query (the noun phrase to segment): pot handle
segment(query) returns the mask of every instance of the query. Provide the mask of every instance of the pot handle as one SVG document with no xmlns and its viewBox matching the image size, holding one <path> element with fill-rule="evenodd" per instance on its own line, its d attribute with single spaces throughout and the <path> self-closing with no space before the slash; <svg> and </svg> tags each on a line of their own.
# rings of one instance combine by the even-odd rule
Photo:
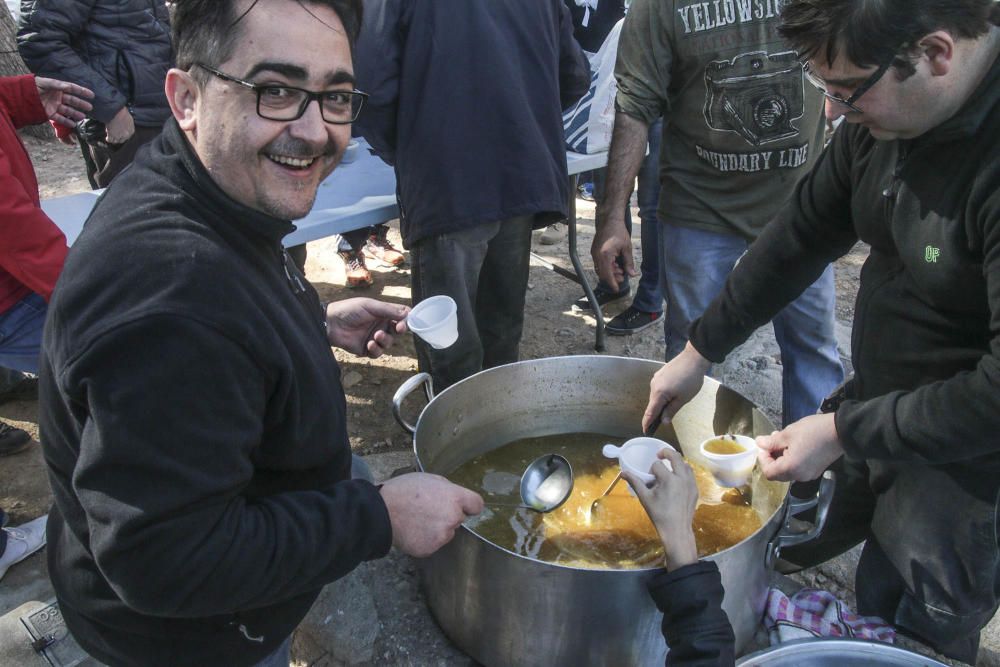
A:
<svg viewBox="0 0 1000 667">
<path fill-rule="evenodd" d="M 790 496 L 784 525 L 769 543 L 765 558 L 765 564 L 768 569 L 772 568 L 783 547 L 796 545 L 815 539 L 822 531 L 826 522 L 835 487 L 835 474 L 828 469 L 822 476 L 818 491 L 815 497 L 807 499 L 801 499 Z M 804 532 L 787 533 L 788 527 L 788 519 L 814 507 L 816 508 L 816 516 L 813 526 Z"/>
<path fill-rule="evenodd" d="M 398 424 L 411 435 L 415 434 L 416 427 L 408 423 L 404 418 L 401 411 L 403 401 L 421 385 L 423 385 L 425 397 L 429 403 L 434 397 L 432 381 L 430 374 L 421 372 L 404 382 L 395 392 L 392 399 L 392 409 L 393 415 Z"/>
</svg>

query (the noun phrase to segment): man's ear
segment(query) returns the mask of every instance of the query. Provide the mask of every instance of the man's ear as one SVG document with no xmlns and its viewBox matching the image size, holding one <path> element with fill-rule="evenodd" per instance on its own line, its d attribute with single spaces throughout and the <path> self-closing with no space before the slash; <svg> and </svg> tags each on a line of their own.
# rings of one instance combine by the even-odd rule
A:
<svg viewBox="0 0 1000 667">
<path fill-rule="evenodd" d="M 165 83 L 165 93 L 172 112 L 181 129 L 185 131 L 195 131 L 197 122 L 197 102 L 200 94 L 200 90 L 197 83 L 189 72 L 172 67 L 167 73 Z"/>
<path fill-rule="evenodd" d="M 943 76 L 949 73 L 955 56 L 955 41 L 951 34 L 946 31 L 938 31 L 927 34 L 917 42 L 917 47 L 927 59 L 930 71 L 933 76 Z"/>
</svg>

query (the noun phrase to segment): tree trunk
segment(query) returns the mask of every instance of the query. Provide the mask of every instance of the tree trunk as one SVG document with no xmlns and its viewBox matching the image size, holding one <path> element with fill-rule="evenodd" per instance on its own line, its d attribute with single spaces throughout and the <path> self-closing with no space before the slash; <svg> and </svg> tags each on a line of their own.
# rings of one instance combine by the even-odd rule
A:
<svg viewBox="0 0 1000 667">
<path fill-rule="evenodd" d="M 30 73 L 18 53 L 16 39 L 17 27 L 5 2 L 0 4 L 0 76 L 12 76 Z M 47 123 L 24 128 L 20 130 L 22 134 L 42 139 L 53 139 L 55 135 Z"/>
</svg>

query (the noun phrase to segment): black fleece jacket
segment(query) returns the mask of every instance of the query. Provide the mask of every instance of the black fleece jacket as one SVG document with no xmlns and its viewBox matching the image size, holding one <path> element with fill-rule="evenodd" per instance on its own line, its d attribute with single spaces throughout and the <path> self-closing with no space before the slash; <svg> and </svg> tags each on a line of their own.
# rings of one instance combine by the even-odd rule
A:
<svg viewBox="0 0 1000 667">
<path fill-rule="evenodd" d="M 913 140 L 877 141 L 863 126 L 844 124 L 779 216 L 768 225 L 729 278 L 723 291 L 691 329 L 691 342 L 704 357 L 717 362 L 811 283 L 828 263 L 845 254 L 859 238 L 872 247 L 861 274 L 853 327 L 852 358 L 856 374 L 855 400 L 846 401 L 836 413 L 837 430 L 848 457 L 936 465 L 952 464 L 993 476 L 1000 471 L 1000 230 L 1000 65 L 997 61 L 956 116 Z"/>
<path fill-rule="evenodd" d="M 647 585 L 654 602 L 663 614 L 662 631 L 669 648 L 666 667 L 726 667 L 735 664 L 735 639 L 731 624 L 721 606 L 724 594 L 718 567 L 713 561 L 698 561 L 671 572 L 663 571 L 655 575 Z"/>
<path fill-rule="evenodd" d="M 351 461 L 339 368 L 328 346 L 318 296 L 285 259 L 279 242 L 294 226 L 236 203 L 217 189 L 172 119 L 163 132 L 102 196 L 68 258 L 50 306 L 40 371 L 41 434 L 55 502 L 48 524 L 49 572 L 68 627 L 81 646 L 98 659 L 114 665 L 252 665 L 268 655 L 292 632 L 324 585 L 390 549 L 391 530 L 385 505 L 371 483 L 348 480 Z"/>
</svg>

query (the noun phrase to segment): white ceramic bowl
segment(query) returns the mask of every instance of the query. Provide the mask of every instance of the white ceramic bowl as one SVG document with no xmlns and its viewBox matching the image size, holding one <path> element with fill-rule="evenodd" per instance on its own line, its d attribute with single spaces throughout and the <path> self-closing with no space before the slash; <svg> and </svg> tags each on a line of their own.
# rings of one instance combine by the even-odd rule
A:
<svg viewBox="0 0 1000 667">
<path fill-rule="evenodd" d="M 646 484 L 652 483 L 656 478 L 649 471 L 654 463 L 659 460 L 658 453 L 665 448 L 673 448 L 666 442 L 652 437 L 639 437 L 628 440 L 620 447 L 610 444 L 604 445 L 602 452 L 605 457 L 618 459 L 620 467 L 624 471 L 631 472 Z M 671 469 L 670 461 L 662 460 L 664 465 Z"/>
<path fill-rule="evenodd" d="M 757 460 L 757 447 L 754 438 L 742 435 L 725 434 L 708 439 L 701 443 L 699 450 L 707 466 L 720 486 L 729 487 L 737 487 L 742 486 L 749 482 L 750 477 Z M 723 442 L 742 451 L 734 453 L 719 453 L 711 451 L 712 443 L 719 441 Z"/>
</svg>

